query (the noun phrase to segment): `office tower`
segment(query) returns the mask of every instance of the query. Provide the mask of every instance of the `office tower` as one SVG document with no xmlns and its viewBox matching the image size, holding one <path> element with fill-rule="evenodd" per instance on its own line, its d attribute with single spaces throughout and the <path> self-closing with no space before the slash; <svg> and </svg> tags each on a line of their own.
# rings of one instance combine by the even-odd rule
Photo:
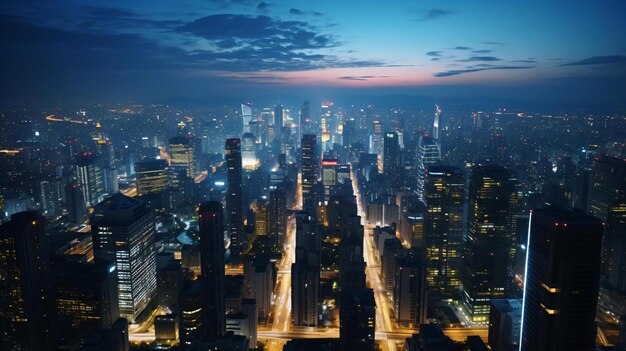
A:
<svg viewBox="0 0 626 351">
<path fill-rule="evenodd" d="M 170 176 L 167 161 L 162 159 L 149 159 L 147 160 L 142 160 L 135 163 L 135 168 L 137 183 L 137 192 L 138 196 L 143 196 L 152 193 L 157 193 L 167 189 L 170 184 Z"/>
<path fill-rule="evenodd" d="M 601 269 L 601 253 L 603 225 L 599 219 L 586 215 L 582 211 L 553 207 L 532 211 L 530 219 L 522 323 L 521 351 L 566 350 L 595 350 L 596 328 L 595 322 Z"/>
<path fill-rule="evenodd" d="M 493 299 L 491 303 L 489 321 L 488 343 L 493 351 L 519 351 L 520 332 L 521 328 L 522 304 L 522 300 L 518 299 Z"/>
<path fill-rule="evenodd" d="M 249 133 L 251 132 L 250 127 L 250 123 L 252 120 L 252 104 L 250 103 L 245 103 L 241 104 L 241 109 L 243 126 L 242 131 L 243 129 L 243 133 Z"/>
<path fill-rule="evenodd" d="M 201 293 L 202 283 L 199 279 L 194 281 L 190 281 L 183 291 L 180 303 L 179 330 L 179 335 L 180 343 L 184 349 L 188 349 L 194 341 L 202 339 L 204 330 L 204 310 L 205 306 Z"/>
<path fill-rule="evenodd" d="M 253 134 L 249 133 L 244 133 L 241 140 L 241 147 L 242 167 L 247 170 L 254 170 L 258 168 L 259 162 L 256 156 L 256 138 Z"/>
<path fill-rule="evenodd" d="M 96 141 L 96 153 L 98 154 L 99 162 L 102 173 L 104 188 L 105 192 L 110 194 L 119 191 L 117 176 L 117 170 L 115 166 L 115 154 L 112 142 L 104 137 L 102 137 Z"/>
<path fill-rule="evenodd" d="M 397 262 L 396 258 L 403 253 L 404 249 L 401 242 L 394 236 L 388 239 L 384 240 L 384 244 L 382 246 L 382 256 L 381 261 L 383 281 L 386 290 L 389 294 L 393 294 L 393 290 L 395 285 L 395 276 L 397 268 Z"/>
<path fill-rule="evenodd" d="M 303 210 L 308 212 L 314 216 L 316 206 L 318 202 L 317 192 L 318 176 L 317 154 L 316 147 L 317 139 L 315 135 L 311 134 L 305 134 L 302 139 L 301 145 L 302 151 L 301 169 L 302 183 Z"/>
<path fill-rule="evenodd" d="M 220 203 L 215 201 L 202 203 L 198 209 L 201 259 L 202 268 L 201 269 L 201 291 L 203 311 L 203 320 L 202 325 L 203 331 L 202 335 L 204 339 L 219 337 L 225 335 L 225 314 L 224 251 L 224 234 L 222 212 L 222 207 Z"/>
<path fill-rule="evenodd" d="M 49 336 L 49 323 L 46 307 L 48 297 L 44 290 L 45 268 L 43 243 L 45 232 L 45 218 L 35 211 L 27 211 L 11 215 L 10 221 L 0 225 L 0 292 L 0 346 L 1 350 L 16 351 L 28 350 L 32 351 L 47 350 L 47 340 Z"/>
<path fill-rule="evenodd" d="M 345 289 L 340 292 L 340 342 L 344 351 L 370 351 L 374 350 L 375 338 L 375 320 L 376 306 L 372 289 Z"/>
<path fill-rule="evenodd" d="M 300 112 L 300 130 L 301 134 L 311 134 L 316 134 L 315 126 L 310 114 L 310 104 L 308 100 L 305 100 L 302 105 Z M 301 135 L 297 137 L 301 140 Z"/>
<path fill-rule="evenodd" d="M 320 261 L 321 240 L 322 240 L 317 221 L 308 212 L 300 211 L 295 214 L 296 226 L 296 262 L 307 262 L 313 265 L 319 265 Z"/>
<path fill-rule="evenodd" d="M 115 263 L 107 262 L 85 263 L 61 259 L 54 262 L 51 267 L 52 273 L 54 303 L 57 317 L 57 328 L 69 328 L 67 331 L 69 335 L 75 335 L 75 332 L 110 328 L 119 317 L 117 290 L 117 279 Z"/>
<path fill-rule="evenodd" d="M 324 159 L 321 161 L 322 171 L 322 183 L 324 190 L 324 200 L 328 201 L 330 197 L 331 188 L 339 183 L 337 181 L 338 161 L 335 159 Z"/>
<path fill-rule="evenodd" d="M 229 232 L 231 243 L 231 253 L 237 255 L 241 252 L 241 248 L 243 243 L 243 221 L 242 188 L 242 170 L 241 143 L 240 139 L 236 138 L 226 139 L 225 146 L 225 155 L 227 170 L 227 175 L 228 187 L 226 197 L 226 211 L 229 227 Z"/>
<path fill-rule="evenodd" d="M 155 334 L 155 340 L 159 343 L 165 342 L 166 343 L 173 343 L 177 341 L 179 335 L 178 331 L 177 314 L 167 314 L 165 315 L 161 315 L 155 316 L 154 322 Z"/>
<path fill-rule="evenodd" d="M 87 205 L 90 206 L 98 202 L 101 196 L 104 195 L 104 185 L 102 172 L 96 155 L 88 151 L 83 151 L 74 155 L 75 167 L 75 173 L 79 184 L 83 193 L 83 197 Z"/>
<path fill-rule="evenodd" d="M 283 106 L 279 104 L 276 104 L 274 108 L 274 122 L 273 124 L 276 138 L 280 140 L 281 138 L 282 128 L 284 123 L 283 118 Z"/>
<path fill-rule="evenodd" d="M 267 321 L 271 306 L 274 283 L 272 271 L 272 264 L 267 256 L 259 256 L 250 264 L 249 271 L 249 277 L 252 293 L 251 297 L 252 297 L 256 300 L 257 312 L 258 318 L 262 321 Z"/>
<path fill-rule="evenodd" d="M 120 316 L 134 323 L 137 318 L 156 295 L 156 267 L 154 239 L 155 233 L 155 220 L 154 213 L 141 201 L 126 196 L 120 193 L 116 193 L 95 206 L 90 221 L 93 239 L 94 254 L 96 261 L 107 261 L 115 263 L 118 281 L 118 296 Z"/>
<path fill-rule="evenodd" d="M 269 235 L 270 231 L 269 230 L 269 206 L 267 201 L 257 201 L 253 203 L 254 216 L 255 214 L 254 227 L 254 235 L 259 236 Z"/>
<path fill-rule="evenodd" d="M 317 308 L 319 292 L 320 270 L 319 266 L 312 265 L 305 261 L 297 261 L 291 265 L 292 293 L 292 321 L 294 325 L 301 326 L 317 326 Z"/>
<path fill-rule="evenodd" d="M 463 297 L 463 303 L 472 321 L 476 323 L 488 323 L 489 305 L 489 299 L 505 298 L 506 294 L 505 287 L 509 286 L 510 277 L 509 272 L 515 252 L 515 238 L 517 194 L 516 188 L 517 178 L 515 173 L 499 166 L 476 166 L 470 175 L 469 195 L 469 209 L 467 223 L 467 237 L 465 243 L 465 249 L 462 279 L 464 292 Z"/>
<path fill-rule="evenodd" d="M 287 217 L 287 213 L 285 193 L 281 188 L 270 190 L 268 206 L 268 213 L 269 227 L 268 232 L 274 245 L 282 245 L 286 233 Z"/>
<path fill-rule="evenodd" d="M 440 116 L 442 112 L 442 111 L 439 106 L 435 104 L 436 109 L 435 110 L 434 122 L 433 127 L 433 139 L 438 140 L 439 138 L 439 132 Z"/>
<path fill-rule="evenodd" d="M 416 188 L 418 195 L 422 201 L 425 201 L 424 194 L 424 184 L 427 168 L 435 164 L 441 160 L 441 150 L 439 141 L 432 138 L 427 134 L 420 136 L 417 153 L 417 181 Z"/>
<path fill-rule="evenodd" d="M 343 146 L 346 147 L 352 147 L 350 146 L 358 141 L 357 132 L 356 122 L 354 118 L 350 118 L 345 121 L 344 127 L 343 125 Z"/>
<path fill-rule="evenodd" d="M 170 158 L 170 166 L 174 171 L 185 170 L 187 177 L 194 177 L 196 172 L 195 165 L 196 162 L 195 157 L 195 148 L 190 138 L 180 135 L 169 139 L 168 147 Z"/>
<path fill-rule="evenodd" d="M 339 289 L 350 289 L 365 288 L 366 284 L 365 271 L 365 264 L 363 254 L 363 243 L 364 229 L 361 223 L 361 217 L 355 215 L 346 219 L 341 236 L 341 240 L 339 244 Z"/>
<path fill-rule="evenodd" d="M 59 190 L 56 179 L 50 178 L 51 179 L 42 180 L 40 183 L 40 202 L 42 210 L 42 214 L 49 217 L 52 216 L 56 216 L 59 212 L 59 199 L 60 197 Z"/>
<path fill-rule="evenodd" d="M 175 260 L 171 254 L 163 263 L 157 263 L 157 301 L 158 305 L 171 313 L 179 313 L 180 306 L 179 302 L 183 284 L 183 272 L 181 262 L 180 260 Z M 161 253 L 158 258 L 162 257 Z"/>
<path fill-rule="evenodd" d="M 68 220 L 70 223 L 81 224 L 87 220 L 87 210 L 85 206 L 85 202 L 83 197 L 83 193 L 80 184 L 72 182 L 65 185 L 66 206 L 68 211 Z"/>
<path fill-rule="evenodd" d="M 382 159 L 383 155 L 383 143 L 382 128 L 382 124 L 378 121 L 373 121 L 373 132 L 370 136 L 369 145 L 369 153 L 376 154 L 379 159 Z"/>
<path fill-rule="evenodd" d="M 412 327 L 426 322 L 427 300 L 426 265 L 425 263 L 422 250 L 410 250 L 404 254 L 396 256 L 396 270 L 394 282 L 393 296 L 394 310 L 397 321 L 402 324 L 407 324 Z"/>
<path fill-rule="evenodd" d="M 424 218 L 424 242 L 427 254 L 427 273 L 429 287 L 439 295 L 443 297 L 451 298 L 458 295 L 460 287 L 460 276 L 462 255 L 463 225 L 463 210 L 465 179 L 465 174 L 463 170 L 449 166 L 430 166 L 425 175 L 425 198 L 427 206 Z"/>
<path fill-rule="evenodd" d="M 401 156 L 397 132 L 387 132 L 384 136 L 384 140 L 383 144 L 384 148 L 383 155 L 383 173 L 390 178 L 391 188 L 397 191 L 401 189 L 403 180 Z"/>
<path fill-rule="evenodd" d="M 607 227 L 603 245 L 603 275 L 609 279 L 611 284 L 618 283 L 614 280 L 610 279 L 611 274 L 616 278 L 616 271 L 620 271 L 625 270 L 621 266 L 625 264 L 619 257 L 626 256 L 623 247 L 623 239 L 619 232 L 618 227 L 619 217 L 625 215 L 619 209 L 626 207 L 626 161 L 613 157 L 603 156 L 594 160 L 591 175 L 591 186 L 589 200 L 589 213 L 605 222 L 611 217 L 615 224 L 612 226 Z M 619 262 L 614 262 L 613 258 L 621 260 Z"/>
</svg>

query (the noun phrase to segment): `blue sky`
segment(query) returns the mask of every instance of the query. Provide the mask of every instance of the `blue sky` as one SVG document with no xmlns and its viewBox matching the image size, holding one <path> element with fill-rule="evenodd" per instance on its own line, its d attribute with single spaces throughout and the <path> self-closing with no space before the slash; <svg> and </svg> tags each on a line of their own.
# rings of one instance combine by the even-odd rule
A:
<svg viewBox="0 0 626 351">
<path fill-rule="evenodd" d="M 203 96 L 217 93 L 254 95 L 258 89 L 307 93 L 307 89 L 350 92 L 463 95 L 480 94 L 496 98 L 517 97 L 522 100 L 552 99 L 562 102 L 585 99 L 591 103 L 624 104 L 626 90 L 626 2 L 616 0 L 594 1 L 287 1 L 215 0 L 191 1 L 136 1 L 6 1 L 0 4 L 0 44 L 5 52 L 0 69 L 3 78 L 0 93 L 13 99 L 104 98 L 155 99 L 176 95 Z"/>
</svg>

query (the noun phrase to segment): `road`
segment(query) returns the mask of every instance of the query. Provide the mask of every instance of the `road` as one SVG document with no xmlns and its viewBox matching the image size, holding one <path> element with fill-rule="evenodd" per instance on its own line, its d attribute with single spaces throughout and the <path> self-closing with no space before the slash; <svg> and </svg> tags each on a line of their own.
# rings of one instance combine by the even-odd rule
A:
<svg viewBox="0 0 626 351">
<path fill-rule="evenodd" d="M 265 332 L 259 332 L 259 338 L 264 339 L 266 334 L 268 339 L 272 339 L 268 344 L 270 351 L 282 351 L 285 340 L 291 338 L 273 338 L 268 336 L 273 335 L 288 335 L 291 328 L 291 264 L 295 262 L 295 230 L 296 232 L 295 218 L 290 218 L 288 222 L 284 245 L 284 254 L 282 259 L 278 265 L 277 281 L 275 287 L 275 291 L 274 308 L 270 315 L 271 325 L 271 331 Z M 297 196 L 293 210 L 301 208 L 302 197 L 301 194 L 301 178 L 299 175 L 298 180 Z"/>
<path fill-rule="evenodd" d="M 377 340 L 388 340 L 380 344 L 385 349 L 391 351 L 397 350 L 397 344 L 391 339 L 378 339 L 379 333 L 392 333 L 396 331 L 396 324 L 392 315 L 391 303 L 386 292 L 383 282 L 380 275 L 380 263 L 379 258 L 373 244 L 371 236 L 372 232 L 372 227 L 367 224 L 366 214 L 362 206 L 361 198 L 354 170 L 351 175 L 354 194 L 355 193 L 359 217 L 361 215 L 361 224 L 365 227 L 364 238 L 364 259 L 366 263 L 366 278 L 369 285 L 373 290 L 376 304 L 376 322 Z"/>
</svg>

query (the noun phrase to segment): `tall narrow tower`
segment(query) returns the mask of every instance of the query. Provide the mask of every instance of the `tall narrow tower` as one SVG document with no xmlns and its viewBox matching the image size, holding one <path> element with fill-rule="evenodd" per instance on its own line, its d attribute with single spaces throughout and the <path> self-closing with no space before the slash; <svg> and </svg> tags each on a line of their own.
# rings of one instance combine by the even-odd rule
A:
<svg viewBox="0 0 626 351">
<path fill-rule="evenodd" d="M 226 204 L 231 244 L 231 252 L 235 258 L 240 253 L 243 242 L 243 231 L 242 186 L 242 168 L 241 141 L 238 137 L 225 140 L 225 156 L 227 168 L 227 172 L 228 188 L 226 198 Z"/>
<path fill-rule="evenodd" d="M 434 140 L 438 140 L 439 138 L 439 119 L 442 111 L 438 105 L 436 103 L 435 105 L 436 109 L 435 111 L 435 115 L 433 129 L 433 138 Z"/>
</svg>

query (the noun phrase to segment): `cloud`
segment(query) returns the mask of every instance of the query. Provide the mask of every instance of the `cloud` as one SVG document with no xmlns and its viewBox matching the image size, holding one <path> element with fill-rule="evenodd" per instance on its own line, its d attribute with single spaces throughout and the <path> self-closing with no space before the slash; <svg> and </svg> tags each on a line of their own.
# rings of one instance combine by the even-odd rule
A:
<svg viewBox="0 0 626 351">
<path fill-rule="evenodd" d="M 266 2 L 260 2 L 257 6 L 256 8 L 258 12 L 265 13 L 267 13 L 268 9 L 272 5 Z"/>
<path fill-rule="evenodd" d="M 442 53 L 442 51 L 430 51 L 426 53 L 427 56 L 436 57 L 440 57 Z"/>
<path fill-rule="evenodd" d="M 527 69 L 534 68 L 534 66 L 489 66 L 491 67 L 472 68 L 452 70 L 436 73 L 432 76 L 441 78 L 443 77 L 447 77 L 464 74 L 469 73 L 484 71 L 493 70 L 510 70 Z"/>
<path fill-rule="evenodd" d="M 491 62 L 500 61 L 502 60 L 498 58 L 493 56 L 473 56 L 466 59 L 460 60 L 456 60 L 459 62 Z"/>
<path fill-rule="evenodd" d="M 456 50 L 471 50 L 471 48 L 470 47 L 462 46 L 457 46 L 451 49 Z"/>
<path fill-rule="evenodd" d="M 480 50 L 473 50 L 472 53 L 481 54 L 486 54 L 491 53 L 494 51 L 492 50 L 486 49 L 482 49 Z"/>
<path fill-rule="evenodd" d="M 372 79 L 381 78 L 389 78 L 389 76 L 379 76 L 367 75 L 364 75 L 360 76 L 343 76 L 337 77 L 337 79 L 346 80 L 365 81 Z"/>
<path fill-rule="evenodd" d="M 438 19 L 455 13 L 454 11 L 445 10 L 443 9 L 433 8 L 429 10 L 420 18 L 417 21 L 421 22 Z"/>
<path fill-rule="evenodd" d="M 297 15 L 302 15 L 306 14 L 301 10 L 296 8 L 290 8 L 289 11 L 290 14 Z"/>
<path fill-rule="evenodd" d="M 609 55 L 607 56 L 596 56 L 585 59 L 578 61 L 560 65 L 563 66 L 589 65 L 610 64 L 626 64 L 626 56 L 622 55 Z"/>
<path fill-rule="evenodd" d="M 535 63 L 537 62 L 533 59 L 525 59 L 521 60 L 514 60 L 510 62 L 519 63 Z"/>
<path fill-rule="evenodd" d="M 501 46 L 505 46 L 506 44 L 504 42 L 494 41 L 486 41 L 481 43 L 488 45 Z"/>
</svg>

